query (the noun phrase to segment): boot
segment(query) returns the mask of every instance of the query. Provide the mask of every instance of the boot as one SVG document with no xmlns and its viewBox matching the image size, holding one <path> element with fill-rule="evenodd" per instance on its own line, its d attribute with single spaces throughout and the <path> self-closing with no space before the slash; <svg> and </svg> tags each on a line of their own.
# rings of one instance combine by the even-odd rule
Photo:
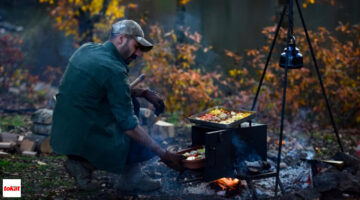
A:
<svg viewBox="0 0 360 200">
<path fill-rule="evenodd" d="M 77 185 L 81 190 L 88 191 L 92 191 L 98 189 L 99 187 L 98 183 L 94 180 L 92 180 L 92 174 L 93 170 L 91 166 L 90 165 L 83 162 L 71 159 L 67 159 L 64 164 L 65 169 L 68 173 L 69 174 L 75 178 Z"/>
<path fill-rule="evenodd" d="M 115 185 L 116 188 L 123 192 L 149 192 L 157 190 L 161 188 L 161 183 L 160 179 L 153 179 L 147 176 L 143 173 L 141 169 L 141 166 L 138 162 L 137 164 L 133 164 L 129 166 L 127 166 L 121 176 L 116 180 Z"/>
</svg>

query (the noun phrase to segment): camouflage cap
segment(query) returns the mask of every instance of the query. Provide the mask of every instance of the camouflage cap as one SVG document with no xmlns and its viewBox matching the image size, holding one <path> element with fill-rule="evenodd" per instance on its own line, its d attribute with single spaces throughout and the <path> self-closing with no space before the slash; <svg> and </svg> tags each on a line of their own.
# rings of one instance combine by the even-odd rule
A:
<svg viewBox="0 0 360 200">
<path fill-rule="evenodd" d="M 144 38 L 144 33 L 141 27 L 138 23 L 133 20 L 122 20 L 117 22 L 112 25 L 111 33 L 114 34 L 124 34 L 128 35 L 133 36 L 136 41 L 141 45 L 141 50 L 145 52 L 152 50 L 153 44 L 148 41 Z"/>
</svg>

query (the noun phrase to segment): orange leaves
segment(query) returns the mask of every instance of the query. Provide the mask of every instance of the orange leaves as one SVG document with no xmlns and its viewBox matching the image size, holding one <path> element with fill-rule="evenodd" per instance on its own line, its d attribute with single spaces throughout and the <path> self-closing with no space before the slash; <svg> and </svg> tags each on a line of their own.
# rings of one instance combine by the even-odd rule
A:
<svg viewBox="0 0 360 200">
<path fill-rule="evenodd" d="M 138 4 L 130 3 L 128 4 L 128 8 L 135 9 L 139 6 L 136 5 Z"/>
<path fill-rule="evenodd" d="M 85 40 L 90 41 L 99 41 L 99 38 L 103 38 L 105 34 L 107 34 L 110 24 L 114 23 L 115 21 L 124 17 L 126 7 L 133 8 L 137 5 L 132 3 L 131 3 L 126 6 L 120 4 L 118 0 L 106 0 L 108 1 L 100 0 L 60 0 L 56 1 L 50 0 L 39 0 L 40 3 L 45 3 L 49 5 L 50 9 L 50 15 L 54 17 L 56 22 L 55 26 L 60 30 L 65 32 L 65 36 L 73 35 L 78 42 Z M 80 28 L 79 24 L 83 24 Z"/>
<path fill-rule="evenodd" d="M 184 5 L 191 1 L 192 0 L 178 0 L 180 5 Z"/>
<path fill-rule="evenodd" d="M 225 55 L 229 57 L 234 59 L 235 63 L 235 65 L 239 63 L 242 58 L 242 57 L 237 55 L 233 52 L 230 51 L 226 49 L 224 49 L 225 53 Z"/>
<path fill-rule="evenodd" d="M 196 52 L 203 49 L 199 43 L 198 43 L 201 36 L 191 32 L 187 29 L 186 35 L 189 40 L 194 42 L 192 43 L 184 43 L 180 44 L 176 43 L 176 37 L 173 31 L 165 33 L 163 31 L 159 26 L 152 26 L 150 35 L 153 41 L 157 44 L 153 49 L 153 50 L 144 55 L 144 60 L 146 66 L 144 70 L 149 78 L 150 86 L 159 91 L 165 98 L 168 113 L 179 113 L 181 117 L 187 117 L 191 114 L 198 112 L 214 104 L 213 96 L 214 97 L 218 95 L 217 88 L 214 83 L 214 80 L 218 79 L 219 75 L 215 73 L 204 73 L 194 67 L 196 56 Z"/>
</svg>

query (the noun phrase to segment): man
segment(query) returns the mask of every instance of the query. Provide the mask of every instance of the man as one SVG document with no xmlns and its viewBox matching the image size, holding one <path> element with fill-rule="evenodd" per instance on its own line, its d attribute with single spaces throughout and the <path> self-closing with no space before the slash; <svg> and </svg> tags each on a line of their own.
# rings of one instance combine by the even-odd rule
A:
<svg viewBox="0 0 360 200">
<path fill-rule="evenodd" d="M 139 24 L 132 20 L 122 20 L 112 25 L 109 41 L 102 44 L 87 43 L 81 46 L 71 57 L 61 82 L 54 112 L 51 139 L 51 145 L 56 153 L 67 155 L 68 158 L 65 163 L 65 168 L 76 180 L 79 187 L 85 190 L 93 190 L 99 186 L 91 179 L 92 170 L 99 169 L 122 174 L 119 184 L 120 189 L 130 191 L 146 191 L 157 190 L 160 186 L 160 182 L 145 176 L 139 171 L 140 165 L 136 164 L 152 157 L 148 150 L 159 156 L 166 165 L 176 170 L 182 170 L 180 162 L 183 156 L 163 150 L 138 124 L 138 120 L 134 113 L 131 96 L 143 97 L 153 104 L 157 111 L 163 111 L 163 102 L 160 97 L 148 90 L 136 89 L 130 90 L 128 76 L 128 64 L 135 59 L 151 49 L 153 45 L 144 38 L 144 34 Z"/>
</svg>

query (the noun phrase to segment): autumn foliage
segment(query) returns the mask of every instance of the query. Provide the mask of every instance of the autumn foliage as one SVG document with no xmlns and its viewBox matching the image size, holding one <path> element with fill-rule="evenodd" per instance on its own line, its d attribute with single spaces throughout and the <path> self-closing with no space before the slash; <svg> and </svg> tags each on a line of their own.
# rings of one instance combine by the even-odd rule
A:
<svg viewBox="0 0 360 200">
<path fill-rule="evenodd" d="M 107 33 L 109 29 L 110 24 L 113 24 L 116 20 L 124 17 L 126 7 L 133 8 L 137 5 L 132 3 L 125 5 L 120 4 L 121 1 L 115 0 L 39 0 L 40 3 L 48 4 L 50 9 L 50 15 L 54 17 L 56 21 L 55 26 L 58 29 L 65 32 L 65 35 L 72 35 L 78 43 L 82 43 L 91 41 L 100 42 Z"/>
<path fill-rule="evenodd" d="M 353 26 L 340 24 L 334 33 L 320 26 L 316 31 L 309 32 L 314 50 L 331 107 L 336 119 L 336 123 L 348 128 L 358 126 L 360 121 L 360 89 L 359 85 L 360 77 L 360 50 L 359 46 L 360 30 L 359 24 Z M 288 77 L 288 85 L 286 101 L 286 118 L 291 122 L 298 120 L 302 120 L 309 125 L 310 124 L 330 125 L 329 117 L 314 66 L 306 40 L 304 31 L 300 29 L 295 30 L 297 46 L 300 48 L 304 58 L 304 67 L 297 70 L 289 70 Z M 237 89 L 243 98 L 229 97 L 225 98 L 234 104 L 246 104 L 254 95 L 264 68 L 270 45 L 274 36 L 275 27 L 265 27 L 262 32 L 267 37 L 267 44 L 260 49 L 254 49 L 246 51 L 246 58 L 242 58 L 231 52 L 227 52 L 227 55 L 233 58 L 235 64 L 234 69 L 229 71 L 230 79 L 236 83 L 233 89 Z M 264 81 L 257 105 L 257 111 L 264 120 L 274 122 L 271 124 L 278 124 L 280 120 L 282 89 L 284 77 L 284 69 L 278 66 L 280 53 L 285 46 L 286 36 L 286 30 L 281 30 Z M 345 39 L 340 40 L 340 36 Z"/>
<path fill-rule="evenodd" d="M 11 101 L 7 104 L 13 104 L 17 102 L 21 104 L 26 103 L 34 103 L 43 97 L 38 93 L 34 92 L 34 88 L 38 80 L 38 76 L 30 74 L 28 67 L 24 66 L 23 61 L 23 54 L 21 48 L 23 41 L 19 36 L 2 35 L 0 38 L 0 96 L 0 104 L 3 101 Z"/>
<path fill-rule="evenodd" d="M 219 79 L 221 76 L 214 72 L 213 73 L 201 71 L 196 64 L 196 56 L 197 52 L 205 48 L 200 45 L 201 37 L 198 33 L 191 33 L 188 29 L 184 30 L 184 34 L 187 38 L 187 42 L 183 43 L 177 43 L 177 38 L 173 31 L 165 33 L 161 27 L 157 26 L 152 26 L 150 36 L 156 44 L 152 51 L 144 55 L 145 66 L 144 70 L 148 77 L 149 86 L 158 90 L 158 92 L 164 96 L 167 107 L 167 111 L 171 113 L 177 113 L 182 118 L 198 112 L 216 104 L 214 98 L 218 97 L 219 93 L 218 88 L 215 84 L 215 80 Z"/>
</svg>

